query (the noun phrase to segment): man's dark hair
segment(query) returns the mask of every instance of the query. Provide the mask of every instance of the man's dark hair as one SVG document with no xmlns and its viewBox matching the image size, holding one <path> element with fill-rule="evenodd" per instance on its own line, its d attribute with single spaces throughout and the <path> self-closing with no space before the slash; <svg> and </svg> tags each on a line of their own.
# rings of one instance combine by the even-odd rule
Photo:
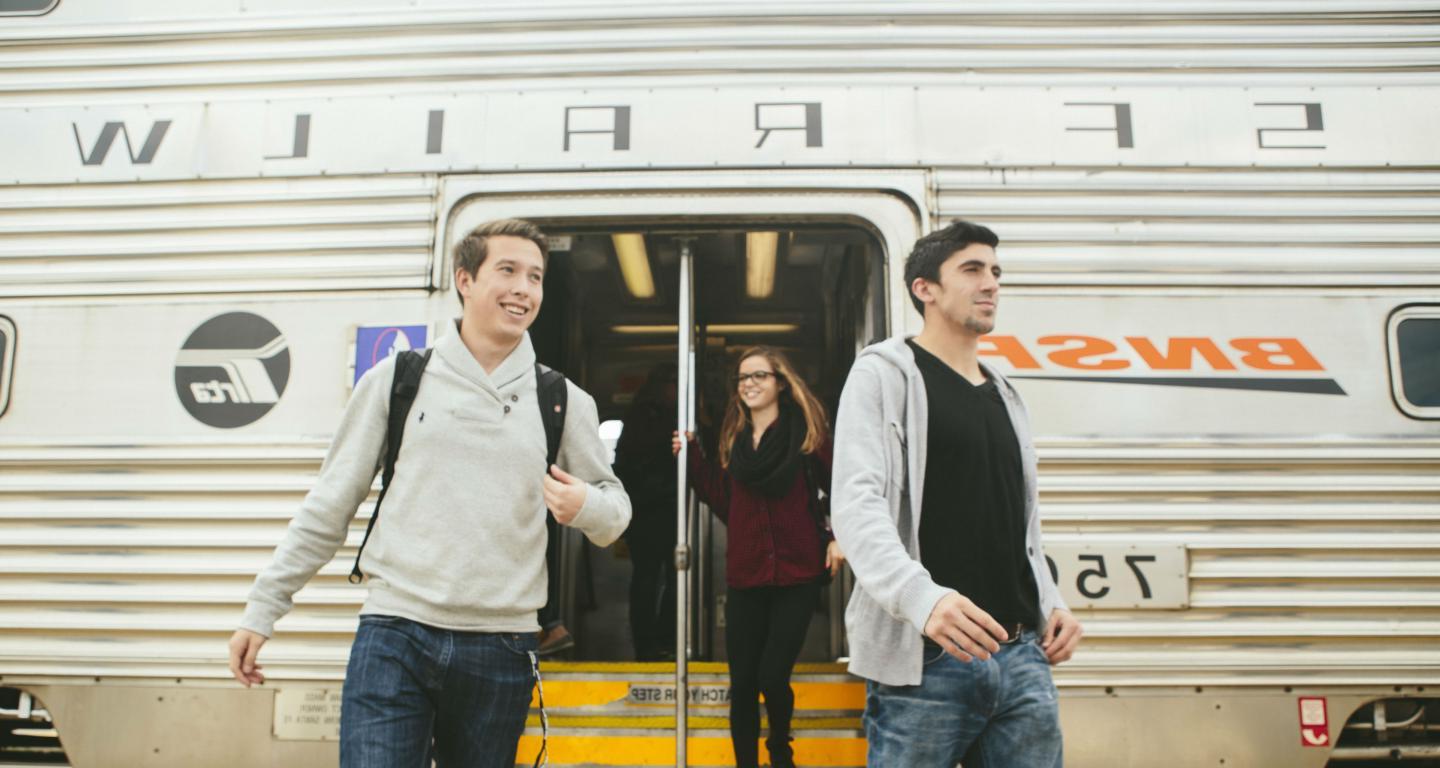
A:
<svg viewBox="0 0 1440 768">
<path fill-rule="evenodd" d="M 954 220 L 947 226 L 918 239 L 905 263 L 904 274 L 906 289 L 914 306 L 920 314 L 924 316 L 924 303 L 915 295 L 911 286 L 918 277 L 938 284 L 940 268 L 953 254 L 973 244 L 981 244 L 996 248 L 999 243 L 998 235 L 985 226 L 962 220 Z"/>
<path fill-rule="evenodd" d="M 533 223 L 519 219 L 498 219 L 482 223 L 474 229 L 455 247 L 454 257 L 455 269 L 464 269 L 471 277 L 475 276 L 488 255 L 488 239 L 497 236 L 509 236 L 528 239 L 538 247 L 544 260 L 548 262 L 548 240 L 542 231 Z M 465 300 L 460 296 L 462 305 Z M 457 297 L 460 292 L 457 285 Z"/>
</svg>

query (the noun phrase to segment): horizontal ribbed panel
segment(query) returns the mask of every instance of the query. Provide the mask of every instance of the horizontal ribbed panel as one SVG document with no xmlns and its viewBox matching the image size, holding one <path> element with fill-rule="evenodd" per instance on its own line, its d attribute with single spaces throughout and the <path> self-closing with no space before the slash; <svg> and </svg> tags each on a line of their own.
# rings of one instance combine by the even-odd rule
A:
<svg viewBox="0 0 1440 768">
<path fill-rule="evenodd" d="M 150 22 L 85 27 L 77 10 L 26 27 L 32 42 L 0 29 L 0 91 L 28 93 L 133 88 L 229 87 L 279 84 L 509 78 L 643 78 L 647 85 L 667 76 L 717 74 L 940 72 L 1129 72 L 1133 71 L 1232 72 L 1434 72 L 1436 37 L 1434 9 L 1400 2 L 1382 5 L 1239 3 L 1166 4 L 1158 15 L 1154 3 L 1060 4 L 944 3 L 886 4 L 881 15 L 874 4 L 687 4 L 634 6 L 549 4 L 493 11 L 404 10 L 405 14 L 340 14 L 346 4 L 334 3 L 336 15 L 268 15 L 260 8 L 228 18 L 186 18 L 170 4 L 159 5 Z"/>
<path fill-rule="evenodd" d="M 414 80 L 591 77 L 652 77 L 657 70 L 688 74 L 772 74 L 778 71 L 852 73 L 859 69 L 847 50 L 802 50 L 793 52 L 724 50 L 694 52 L 550 54 L 434 57 L 430 56 L 328 61 L 246 63 L 225 66 L 163 65 L 142 74 L 99 69 L 53 73 L 0 69 L 6 91 L 14 93 L 80 91 L 125 88 L 160 89 L 214 85 L 241 86 L 347 82 L 364 83 L 394 79 Z M 1180 70 L 1191 72 L 1247 70 L 1283 72 L 1329 70 L 1337 71 L 1366 70 L 1427 71 L 1435 66 L 1434 52 L 1425 48 L 1370 49 L 1267 49 L 1265 53 L 1203 49 L 1123 50 L 957 50 L 947 47 L 929 51 L 872 51 L 863 57 L 866 72 L 960 72 L 969 70 L 1024 71 Z"/>
<path fill-rule="evenodd" d="M 937 172 L 938 217 L 983 221 L 1001 236 L 1008 284 L 1226 285 L 1247 286 L 1438 286 L 1440 275 L 1440 174 L 1329 171 L 1324 173 L 1106 170 L 1087 172 L 1012 170 L 978 171 L 956 169 Z"/>
<path fill-rule="evenodd" d="M 1340 20 L 1404 19 L 1433 17 L 1434 5 L 1424 0 L 1172 0 L 1161 5 L 1145 0 L 899 0 L 881 5 L 886 19 L 1034 17 L 1044 20 L 1090 20 L 1124 15 L 1151 21 L 1194 21 L 1204 19 L 1253 21 L 1299 15 Z M 418 25 L 414 0 L 316 0 L 299 9 L 285 0 L 249 0 L 243 4 L 199 2 L 178 6 L 154 0 L 155 12 L 145 13 L 141 2 L 114 3 L 103 0 L 69 0 L 32 27 L 57 37 L 117 33 L 114 27 L 84 26 L 101 22 L 120 22 L 127 34 L 166 34 L 178 23 L 212 33 L 257 28 L 304 30 L 320 27 L 363 27 L 386 23 Z M 538 2 L 512 0 L 475 5 L 472 0 L 427 0 L 425 20 L 434 25 L 477 23 L 520 25 L 553 22 L 586 22 L 711 20 L 736 16 L 762 19 L 876 17 L 878 5 L 872 0 L 690 2 L 615 2 L 608 0 L 545 0 Z"/>
<path fill-rule="evenodd" d="M 1387 445 L 1376 442 L 1181 446 L 1060 442 L 1042 447 L 1041 483 L 1047 541 L 1055 545 L 1183 545 L 1189 550 L 1189 608 L 1172 610 L 1108 610 L 1081 612 L 1088 631 L 1079 655 L 1057 673 L 1062 685 L 1433 683 L 1440 658 L 1440 444 L 1413 440 Z M 262 446 L 207 444 L 108 448 L 98 445 L 10 445 L 0 453 L 0 638 L 0 668 L 16 676 L 226 677 L 222 651 L 256 572 L 264 566 L 319 466 L 321 443 Z M 269 674 L 299 679 L 339 679 L 363 590 L 345 581 L 369 506 L 364 506 L 341 553 L 296 598 L 296 607 L 266 651 Z"/>
<path fill-rule="evenodd" d="M 1108 610 L 1082 613 L 1087 636 L 1074 662 L 1057 669 L 1057 679 L 1073 684 L 1178 683 L 1209 684 L 1326 684 L 1437 681 L 1440 655 L 1440 500 L 1440 459 L 1435 444 L 1352 445 L 1315 442 L 1308 445 L 1237 446 L 1231 451 L 1212 446 L 1144 448 L 1077 444 L 1042 451 L 1041 485 L 1047 544 L 1131 547 L 1143 552 L 1148 544 L 1183 544 L 1189 552 L 1189 606 L 1182 610 Z"/>
<path fill-rule="evenodd" d="M 129 187 L 90 185 L 0 188 L 0 297 L 190 293 L 375 288 L 423 288 L 429 286 L 434 224 L 435 178 L 418 176 L 145 184 Z"/>
</svg>

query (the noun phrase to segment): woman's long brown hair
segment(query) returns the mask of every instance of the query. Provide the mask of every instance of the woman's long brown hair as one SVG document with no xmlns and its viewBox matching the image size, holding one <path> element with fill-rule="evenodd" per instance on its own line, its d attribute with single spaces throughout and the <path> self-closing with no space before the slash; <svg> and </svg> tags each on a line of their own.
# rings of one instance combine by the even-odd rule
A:
<svg viewBox="0 0 1440 768">
<path fill-rule="evenodd" d="M 780 375 L 778 397 L 782 400 L 788 397 L 803 415 L 806 425 L 806 434 L 801 453 L 813 454 L 828 440 L 829 427 L 824 407 L 811 391 L 785 354 L 775 348 L 764 346 L 755 346 L 745 350 L 737 360 L 736 372 L 745 360 L 758 356 L 765 357 L 776 374 Z M 752 424 L 749 408 L 740 399 L 737 386 L 732 389 L 722 425 L 719 446 L 720 460 L 722 467 L 729 468 L 732 448 L 737 438 L 746 427 Z"/>
</svg>

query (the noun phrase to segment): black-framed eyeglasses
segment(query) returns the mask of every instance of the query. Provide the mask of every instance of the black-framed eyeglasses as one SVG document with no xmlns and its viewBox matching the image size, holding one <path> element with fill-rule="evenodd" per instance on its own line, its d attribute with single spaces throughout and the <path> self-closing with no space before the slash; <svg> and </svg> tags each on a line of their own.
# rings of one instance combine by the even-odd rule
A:
<svg viewBox="0 0 1440 768">
<path fill-rule="evenodd" d="M 781 375 L 771 371 L 766 371 L 762 370 L 746 374 L 740 374 L 732 378 L 736 386 L 741 386 L 753 380 L 757 384 L 763 385 L 772 378 L 780 379 Z"/>
</svg>

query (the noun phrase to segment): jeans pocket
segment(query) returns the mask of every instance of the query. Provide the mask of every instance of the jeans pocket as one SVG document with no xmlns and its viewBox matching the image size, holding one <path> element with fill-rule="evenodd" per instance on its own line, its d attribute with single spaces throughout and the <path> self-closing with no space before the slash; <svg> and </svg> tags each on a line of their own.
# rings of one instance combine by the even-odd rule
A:
<svg viewBox="0 0 1440 768">
<path fill-rule="evenodd" d="M 926 644 L 924 647 L 924 657 L 923 666 L 928 667 L 941 660 L 948 655 L 946 651 L 938 645 Z"/>
<path fill-rule="evenodd" d="M 1048 666 L 1050 662 L 1040 636 L 1038 636 L 1031 642 L 1025 644 L 1032 649 L 1042 662 Z"/>
</svg>

